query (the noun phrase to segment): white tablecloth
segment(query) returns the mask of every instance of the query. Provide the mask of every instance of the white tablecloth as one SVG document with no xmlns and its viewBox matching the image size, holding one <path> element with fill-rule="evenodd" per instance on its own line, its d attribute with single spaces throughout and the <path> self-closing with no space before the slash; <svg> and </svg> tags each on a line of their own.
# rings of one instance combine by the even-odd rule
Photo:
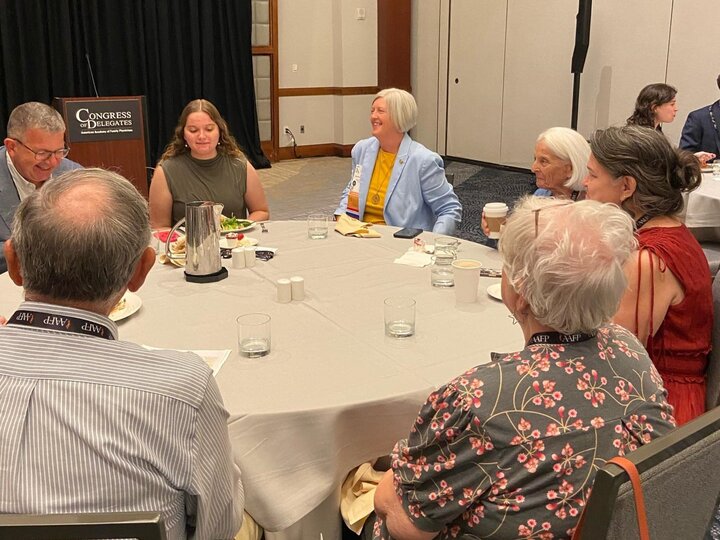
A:
<svg viewBox="0 0 720 540">
<path fill-rule="evenodd" d="M 521 330 L 512 324 L 504 305 L 484 294 L 484 289 L 500 279 L 480 277 L 479 302 L 456 306 L 453 289 L 437 289 L 430 286 L 430 267 L 416 268 L 393 263 L 413 242 L 392 238 L 393 228 L 379 227 L 382 239 L 347 238 L 331 231 L 327 240 L 308 240 L 305 222 L 269 222 L 266 235 L 257 230 L 246 233 L 259 239 L 262 245 L 280 248 L 273 260 L 242 271 L 229 268 L 230 278 L 214 284 L 186 283 L 181 269 L 157 264 L 138 293 L 144 304 L 136 314 L 119 323 L 121 338 L 157 347 L 188 349 L 233 349 L 217 378 L 230 417 L 229 428 L 234 454 L 242 472 L 246 495 L 246 509 L 269 531 L 280 531 L 296 523 L 335 492 L 349 470 L 360 463 L 388 453 L 397 439 L 406 436 L 421 404 L 432 389 L 472 366 L 489 361 L 489 351 L 514 351 L 523 347 Z M 242 313 L 262 311 L 272 316 L 272 354 L 262 359 L 245 359 L 238 356 L 235 318 Z M 383 299 L 389 296 L 413 296 L 417 302 L 416 336 L 398 341 L 383 336 Z M 298 275 L 305 279 L 306 300 L 283 305 L 276 301 L 275 279 Z M 497 251 L 463 240 L 458 257 L 475 257 L 491 268 L 501 268 Z M 5 275 L 0 276 L 0 314 L 10 315 L 21 298 L 18 290 Z M 431 244 L 435 235 L 423 232 L 422 238 Z"/>
<path fill-rule="evenodd" d="M 714 179 L 712 173 L 703 173 L 701 186 L 686 196 L 685 224 L 699 240 L 709 240 L 720 241 L 720 180 Z"/>
</svg>

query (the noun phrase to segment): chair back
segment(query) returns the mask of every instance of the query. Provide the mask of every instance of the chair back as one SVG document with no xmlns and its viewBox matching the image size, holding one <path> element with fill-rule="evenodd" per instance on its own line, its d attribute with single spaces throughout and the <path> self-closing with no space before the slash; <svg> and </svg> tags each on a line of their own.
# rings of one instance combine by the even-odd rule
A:
<svg viewBox="0 0 720 540">
<path fill-rule="evenodd" d="M 720 405 L 720 271 L 712 283 L 713 309 L 714 315 L 712 337 L 712 348 L 708 360 L 708 366 L 706 372 L 706 409 L 710 410 Z"/>
<path fill-rule="evenodd" d="M 714 516 L 720 481 L 720 417 L 720 407 L 712 410 L 627 455 L 628 459 L 634 463 L 640 475 L 644 496 L 650 536 L 651 540 L 676 540 L 680 538 L 703 538 Z M 627 473 L 617 465 L 607 464 L 597 472 L 585 512 L 582 534 L 576 536 L 581 540 L 618 540 L 639 537 L 633 493 Z"/>
<path fill-rule="evenodd" d="M 125 512 L 120 513 L 59 514 L 43 515 L 11 514 L 0 514 L 0 540 L 61 540 L 124 539 L 147 540 L 166 540 L 166 532 L 160 514 L 151 512 Z"/>
</svg>

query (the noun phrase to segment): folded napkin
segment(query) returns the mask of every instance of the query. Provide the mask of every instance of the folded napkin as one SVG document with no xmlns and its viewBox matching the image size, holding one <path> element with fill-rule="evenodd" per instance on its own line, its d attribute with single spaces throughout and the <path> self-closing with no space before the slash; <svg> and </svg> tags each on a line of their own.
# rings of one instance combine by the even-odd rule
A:
<svg viewBox="0 0 720 540">
<path fill-rule="evenodd" d="M 413 247 L 400 257 L 394 260 L 394 263 L 417 267 L 424 267 L 432 264 L 432 255 L 428 253 L 415 251 Z"/>
<path fill-rule="evenodd" d="M 367 238 L 379 238 L 382 236 L 376 231 L 371 229 L 372 224 L 360 221 L 345 214 L 342 214 L 338 216 L 335 228 L 335 231 L 345 236 L 349 236 Z"/>
<path fill-rule="evenodd" d="M 347 526 L 358 535 L 361 531 L 366 520 L 374 509 L 374 494 L 378 484 L 385 473 L 374 470 L 370 462 L 366 462 L 348 474 L 341 488 L 341 500 L 340 507 L 342 516 Z"/>
<path fill-rule="evenodd" d="M 153 234 L 162 242 L 166 242 L 170 232 L 169 230 L 167 231 L 157 231 Z M 175 230 L 172 237 L 171 242 L 175 242 L 179 238 L 180 234 L 176 231 Z"/>
</svg>

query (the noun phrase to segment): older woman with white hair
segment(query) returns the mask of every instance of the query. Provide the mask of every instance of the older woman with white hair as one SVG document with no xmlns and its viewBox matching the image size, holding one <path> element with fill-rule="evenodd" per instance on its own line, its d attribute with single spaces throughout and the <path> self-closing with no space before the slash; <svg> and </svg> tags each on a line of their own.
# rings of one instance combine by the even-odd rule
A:
<svg viewBox="0 0 720 540">
<path fill-rule="evenodd" d="M 534 152 L 533 162 L 531 168 L 536 177 L 537 190 L 532 194 L 539 197 L 554 197 L 560 199 L 581 200 L 585 198 L 585 191 L 584 180 L 587 170 L 587 165 L 590 154 L 590 146 L 587 140 L 575 130 L 565 127 L 551 127 L 543 132 L 537 137 Z M 484 233 L 489 236 L 489 229 L 483 212 L 481 225 Z M 491 241 L 493 248 L 495 243 Z"/>
<path fill-rule="evenodd" d="M 439 155 L 410 138 L 407 132 L 417 123 L 417 105 L 413 96 L 402 89 L 390 88 L 378 92 L 372 103 L 370 114 L 372 137 L 359 141 L 352 149 L 352 174 L 335 214 L 346 214 L 367 222 L 414 228 L 452 235 L 461 219 L 461 205 L 452 187 L 446 180 L 443 162 Z"/>
<path fill-rule="evenodd" d="M 521 351 L 495 355 L 433 392 L 421 409 L 407 439 L 399 440 L 392 453 L 392 466 L 378 486 L 375 496 L 376 517 L 364 530 L 375 539 L 409 539 L 570 537 L 590 492 L 596 470 L 614 456 L 623 455 L 674 429 L 674 423 L 660 378 L 642 345 L 630 331 L 609 322 L 617 309 L 627 284 L 623 268 L 636 246 L 631 218 L 617 206 L 590 201 L 574 202 L 529 196 L 521 201 L 509 219 L 499 245 L 503 261 L 502 298 L 522 329 L 526 345 Z"/>
<path fill-rule="evenodd" d="M 584 198 L 585 189 L 583 182 L 590 153 L 590 146 L 586 139 L 576 131 L 565 127 L 552 127 L 538 135 L 534 151 L 534 158 L 531 169 L 536 176 L 536 182 L 538 189 L 535 193 L 536 196 L 552 196 L 559 198 L 576 200 Z"/>
</svg>

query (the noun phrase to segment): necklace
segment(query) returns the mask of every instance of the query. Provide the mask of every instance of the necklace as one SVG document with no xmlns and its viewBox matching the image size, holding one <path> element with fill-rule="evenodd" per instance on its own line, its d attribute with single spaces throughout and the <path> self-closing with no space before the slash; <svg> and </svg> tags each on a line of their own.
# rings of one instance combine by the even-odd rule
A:
<svg viewBox="0 0 720 540">
<path fill-rule="evenodd" d="M 377 205 L 380 201 L 379 191 L 386 185 L 388 180 L 389 180 L 389 176 L 376 190 L 376 192 L 372 195 L 371 199 L 374 204 Z"/>
<path fill-rule="evenodd" d="M 387 170 L 381 172 L 385 172 L 384 178 L 371 197 L 371 201 L 376 205 L 380 204 L 381 199 L 379 193 L 383 188 L 387 186 L 391 177 L 394 163 L 395 155 L 390 154 L 385 152 L 381 149 L 378 154 L 378 161 L 381 155 L 392 155 L 393 161 Z"/>
</svg>

